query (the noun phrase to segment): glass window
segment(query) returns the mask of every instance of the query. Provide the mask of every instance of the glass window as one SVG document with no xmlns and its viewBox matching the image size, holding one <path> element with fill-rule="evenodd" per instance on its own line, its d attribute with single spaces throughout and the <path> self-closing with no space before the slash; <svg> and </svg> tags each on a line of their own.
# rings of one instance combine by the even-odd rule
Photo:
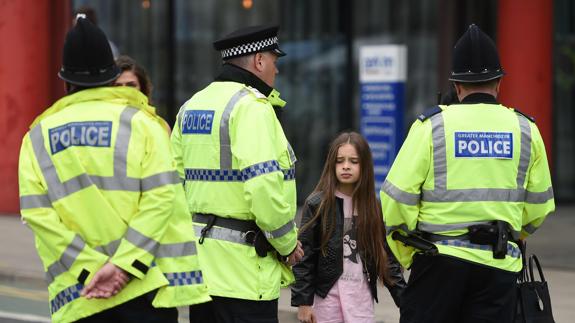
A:
<svg viewBox="0 0 575 323">
<path fill-rule="evenodd" d="M 554 62 L 554 81 L 553 88 L 554 102 L 553 106 L 554 122 L 554 179 L 553 183 L 556 200 L 575 201 L 575 145 L 575 131 L 573 126 L 575 122 L 575 113 L 574 109 L 575 103 L 575 3 L 567 0 L 554 1 L 555 8 Z"/>
<path fill-rule="evenodd" d="M 271 0 L 267 1 L 237 0 L 190 1 L 182 0 L 155 1 L 151 0 L 74 0 L 74 8 L 87 4 L 97 10 L 101 27 L 124 54 L 130 55 L 147 69 L 154 84 L 153 99 L 161 114 L 172 124 L 179 107 L 196 92 L 209 84 L 217 73 L 221 62 L 219 54 L 213 50 L 212 41 L 239 27 L 260 24 L 280 24 L 280 46 L 288 55 L 279 60 L 276 87 L 288 103 L 282 114 L 282 124 L 298 158 L 297 170 L 298 194 L 300 202 L 309 194 L 319 179 L 329 142 L 340 131 L 347 129 L 359 130 L 359 111 L 358 56 L 360 46 L 376 44 L 405 44 L 408 48 L 408 72 L 406 90 L 404 129 L 408 129 L 417 114 L 436 103 L 436 93 L 441 90 L 439 81 L 448 76 L 438 68 L 440 36 L 454 32 L 452 27 L 439 30 L 437 14 L 440 4 L 448 2 L 455 13 L 464 10 L 449 1 L 419 1 L 365 0 L 361 1 L 305 0 Z"/>
</svg>

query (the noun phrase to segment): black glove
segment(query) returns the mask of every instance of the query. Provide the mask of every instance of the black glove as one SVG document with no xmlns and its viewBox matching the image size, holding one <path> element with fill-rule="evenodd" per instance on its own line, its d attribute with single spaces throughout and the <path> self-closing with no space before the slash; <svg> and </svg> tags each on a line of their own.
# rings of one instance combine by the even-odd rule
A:
<svg viewBox="0 0 575 323">
<path fill-rule="evenodd" d="M 388 270 L 389 278 L 391 282 L 384 281 L 384 285 L 388 290 L 396 306 L 399 308 L 401 303 L 401 296 L 407 285 L 403 275 L 402 268 L 401 264 L 397 260 L 387 245 L 385 245 L 385 249 L 388 257 Z"/>
</svg>

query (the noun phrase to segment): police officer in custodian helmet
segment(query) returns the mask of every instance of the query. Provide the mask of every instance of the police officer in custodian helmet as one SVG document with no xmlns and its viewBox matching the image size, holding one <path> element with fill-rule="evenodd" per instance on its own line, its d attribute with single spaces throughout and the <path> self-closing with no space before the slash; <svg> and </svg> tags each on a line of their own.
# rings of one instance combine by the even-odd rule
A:
<svg viewBox="0 0 575 323">
<path fill-rule="evenodd" d="M 437 106 L 423 112 L 413 124 L 380 192 L 390 248 L 403 266 L 412 268 L 408 286 L 403 295 L 401 307 L 401 322 L 512 322 L 514 313 L 516 277 L 522 266 L 519 241 L 536 231 L 548 214 L 554 210 L 554 200 L 545 148 L 539 131 L 532 118 L 515 109 L 504 106 L 497 102 L 503 72 L 495 43 L 475 25 L 471 25 L 454 47 L 452 71 L 449 80 L 453 82 L 459 102 L 448 106 Z M 406 237 L 418 237 L 427 242 L 426 251 L 403 243 Z"/>
<path fill-rule="evenodd" d="M 33 122 L 23 140 L 19 162 L 19 187 L 21 215 L 35 236 L 37 250 L 45 268 L 48 287 L 52 322 L 178 322 L 177 307 L 208 301 L 209 297 L 199 268 L 191 222 L 169 145 L 169 137 L 153 107 L 149 106 L 145 95 L 132 88 L 107 86 L 121 74 L 114 61 L 108 41 L 103 31 L 81 16 L 66 38 L 63 53 L 63 66 L 58 75 L 67 83 L 68 94 L 52 105 Z"/>
</svg>

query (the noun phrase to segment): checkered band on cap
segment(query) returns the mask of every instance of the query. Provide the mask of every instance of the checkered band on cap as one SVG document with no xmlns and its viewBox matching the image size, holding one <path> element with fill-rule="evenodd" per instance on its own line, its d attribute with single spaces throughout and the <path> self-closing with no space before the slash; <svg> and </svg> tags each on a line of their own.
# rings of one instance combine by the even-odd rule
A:
<svg viewBox="0 0 575 323">
<path fill-rule="evenodd" d="M 278 43 L 278 36 L 273 37 L 269 38 L 250 43 L 241 45 L 227 49 L 221 50 L 222 59 L 238 56 L 244 55 L 257 52 L 264 48 L 271 46 Z"/>
</svg>

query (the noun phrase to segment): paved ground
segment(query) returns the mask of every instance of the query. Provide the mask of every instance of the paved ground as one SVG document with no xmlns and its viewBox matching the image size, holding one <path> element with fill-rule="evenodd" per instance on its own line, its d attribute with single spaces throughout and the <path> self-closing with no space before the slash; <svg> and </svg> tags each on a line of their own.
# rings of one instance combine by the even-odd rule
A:
<svg viewBox="0 0 575 323">
<path fill-rule="evenodd" d="M 31 230 L 21 223 L 18 216 L 10 215 L 0 216 L 0 323 L 25 322 L 49 322 L 46 287 L 43 281 L 43 269 L 34 247 L 34 240 Z M 545 277 L 549 283 L 555 319 L 558 323 L 575 321 L 575 243 L 572 238 L 575 233 L 575 206 L 560 206 L 556 213 L 550 216 L 542 228 L 529 240 L 528 251 L 538 255 L 545 269 Z M 399 314 L 386 290 L 380 289 L 380 303 L 376 305 L 376 322 L 398 322 Z M 289 290 L 283 290 L 280 299 L 280 323 L 296 323 L 295 308 L 289 307 Z M 186 311 L 181 309 L 181 322 L 187 322 Z"/>
</svg>

